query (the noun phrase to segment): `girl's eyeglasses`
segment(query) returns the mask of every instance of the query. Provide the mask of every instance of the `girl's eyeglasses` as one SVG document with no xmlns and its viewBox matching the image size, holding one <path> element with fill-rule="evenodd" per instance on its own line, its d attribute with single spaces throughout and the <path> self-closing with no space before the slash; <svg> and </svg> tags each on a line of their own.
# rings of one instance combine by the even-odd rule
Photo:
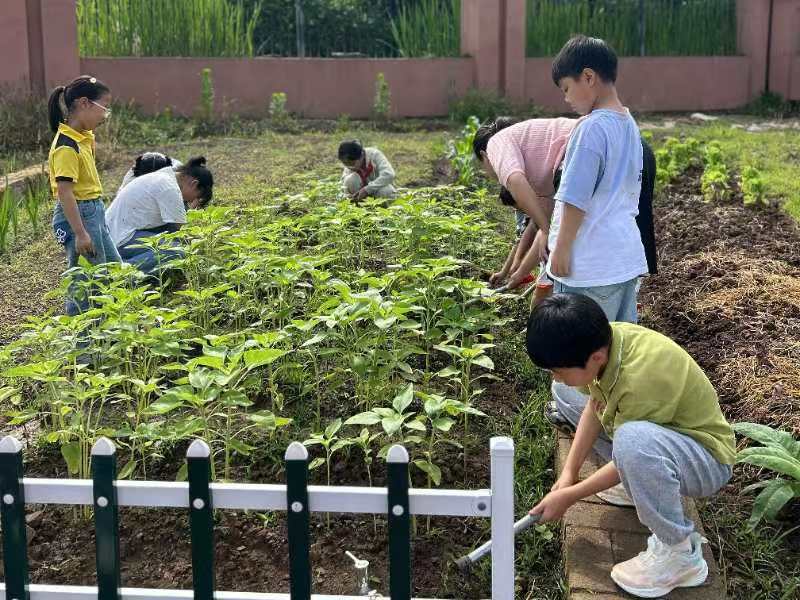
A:
<svg viewBox="0 0 800 600">
<path fill-rule="evenodd" d="M 89 102 L 104 110 L 106 116 L 110 116 L 111 115 L 112 111 L 111 109 L 96 102 L 91 100 L 89 100 Z"/>
</svg>

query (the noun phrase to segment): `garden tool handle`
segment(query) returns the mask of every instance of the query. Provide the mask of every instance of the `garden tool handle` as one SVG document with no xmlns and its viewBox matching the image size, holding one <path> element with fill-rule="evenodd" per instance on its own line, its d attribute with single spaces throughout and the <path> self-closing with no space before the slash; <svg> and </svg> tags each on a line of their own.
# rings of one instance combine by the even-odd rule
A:
<svg viewBox="0 0 800 600">
<path fill-rule="evenodd" d="M 491 551 L 492 541 L 490 540 L 485 543 L 468 554 L 458 559 L 456 563 L 461 570 L 468 570 L 470 566 L 479 560 Z M 513 529 L 515 536 L 528 529 L 540 520 L 540 515 L 531 515 L 529 514 L 516 522 Z"/>
</svg>

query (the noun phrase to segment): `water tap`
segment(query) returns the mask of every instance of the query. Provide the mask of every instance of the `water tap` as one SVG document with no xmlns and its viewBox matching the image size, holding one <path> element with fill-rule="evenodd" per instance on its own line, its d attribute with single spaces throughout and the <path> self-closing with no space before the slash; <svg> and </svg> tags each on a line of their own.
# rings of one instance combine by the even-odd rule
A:
<svg viewBox="0 0 800 600">
<path fill-rule="evenodd" d="M 354 566 L 356 573 L 356 580 L 357 584 L 356 595 L 363 596 L 371 596 L 371 591 L 369 587 L 369 578 L 368 573 L 369 561 L 361 559 L 359 559 L 349 551 L 345 551 L 345 554 L 354 562 Z"/>
</svg>

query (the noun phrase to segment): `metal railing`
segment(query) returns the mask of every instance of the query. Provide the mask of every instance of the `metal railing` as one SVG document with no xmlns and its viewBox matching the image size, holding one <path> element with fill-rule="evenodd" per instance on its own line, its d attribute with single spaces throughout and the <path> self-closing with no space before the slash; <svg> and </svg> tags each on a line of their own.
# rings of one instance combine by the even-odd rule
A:
<svg viewBox="0 0 800 600">
<path fill-rule="evenodd" d="M 411 543 L 410 524 L 412 515 L 491 518 L 492 550 L 492 600 L 514 600 L 514 441 L 503 436 L 490 439 L 491 490 L 409 489 L 409 454 L 403 446 L 394 445 L 387 454 L 387 487 L 308 486 L 308 452 L 302 444 L 294 441 L 285 451 L 286 485 L 211 483 L 210 447 L 202 440 L 195 440 L 187 450 L 188 482 L 117 480 L 116 448 L 111 440 L 102 437 L 93 445 L 91 456 L 92 480 L 24 478 L 22 444 L 9 435 L 0 441 L 0 505 L 5 583 L 0 584 L 0 597 L 9 600 L 120 600 L 184 599 L 207 600 L 331 600 L 363 597 L 312 594 L 310 551 L 310 514 L 316 512 L 386 514 L 388 522 L 389 544 L 389 595 L 392 600 L 410 600 L 412 585 Z M 215 553 L 213 509 L 287 510 L 290 594 L 215 591 L 214 569 Z M 177 590 L 126 588 L 120 586 L 119 507 L 160 507 L 183 508 L 189 510 L 193 580 L 193 590 Z M 96 546 L 97 586 L 29 584 L 25 514 L 27 504 L 52 504 L 93 507 Z"/>
</svg>

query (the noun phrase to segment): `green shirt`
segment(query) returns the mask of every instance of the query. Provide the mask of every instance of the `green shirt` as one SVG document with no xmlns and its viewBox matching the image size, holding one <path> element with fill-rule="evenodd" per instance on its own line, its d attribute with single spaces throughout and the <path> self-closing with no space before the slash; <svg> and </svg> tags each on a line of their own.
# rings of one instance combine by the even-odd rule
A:
<svg viewBox="0 0 800 600">
<path fill-rule="evenodd" d="M 735 439 L 732 429 L 722 413 L 716 391 L 703 371 L 684 349 L 664 335 L 635 324 L 616 322 L 611 324 L 613 335 L 608 362 L 600 378 L 588 386 L 592 396 L 598 404 L 598 415 L 605 431 L 612 439 L 616 429 L 628 421 L 648 421 L 674 430 L 692 438 L 704 446 L 721 464 L 735 463 Z"/>
</svg>

